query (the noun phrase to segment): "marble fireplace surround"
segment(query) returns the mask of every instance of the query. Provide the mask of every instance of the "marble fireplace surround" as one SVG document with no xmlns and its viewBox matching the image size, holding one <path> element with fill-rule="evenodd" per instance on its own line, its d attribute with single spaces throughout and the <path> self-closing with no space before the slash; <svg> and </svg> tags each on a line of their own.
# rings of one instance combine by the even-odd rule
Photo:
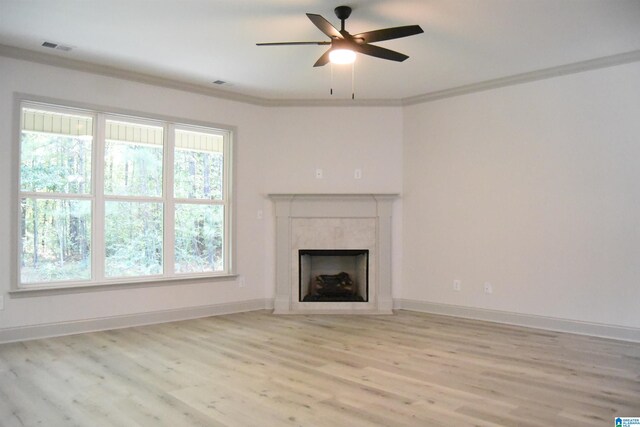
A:
<svg viewBox="0 0 640 427">
<path fill-rule="evenodd" d="M 397 198 L 398 194 L 269 194 L 275 205 L 276 227 L 276 294 L 274 304 L 274 314 L 325 313 L 357 314 L 392 314 L 391 275 L 391 222 L 393 201 Z M 301 302 L 299 292 L 299 272 L 298 253 L 299 249 L 369 249 L 369 298 L 367 302 Z"/>
</svg>

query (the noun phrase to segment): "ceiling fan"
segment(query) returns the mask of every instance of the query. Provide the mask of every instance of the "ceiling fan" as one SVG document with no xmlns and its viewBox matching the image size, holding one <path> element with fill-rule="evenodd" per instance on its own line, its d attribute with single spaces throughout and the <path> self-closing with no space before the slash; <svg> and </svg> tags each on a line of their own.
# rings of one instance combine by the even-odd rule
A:
<svg viewBox="0 0 640 427">
<path fill-rule="evenodd" d="M 306 14 L 315 26 L 331 39 L 330 41 L 304 42 L 291 42 L 257 43 L 258 46 L 299 45 L 328 45 L 332 46 L 315 62 L 314 67 L 324 66 L 328 63 L 352 63 L 355 59 L 355 52 L 375 57 L 400 62 L 406 60 L 408 56 L 398 52 L 370 44 L 371 43 L 400 38 L 423 33 L 422 28 L 418 25 L 412 25 L 375 30 L 352 35 L 345 28 L 345 20 L 350 16 L 352 9 L 347 6 L 340 6 L 333 9 L 336 15 L 341 22 L 341 30 L 337 29 L 321 15 L 308 13 Z"/>
</svg>

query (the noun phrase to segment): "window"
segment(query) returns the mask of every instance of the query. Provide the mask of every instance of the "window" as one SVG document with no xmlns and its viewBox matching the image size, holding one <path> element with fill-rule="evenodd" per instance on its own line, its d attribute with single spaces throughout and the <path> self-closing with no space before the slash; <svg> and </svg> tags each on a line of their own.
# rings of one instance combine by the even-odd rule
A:
<svg viewBox="0 0 640 427">
<path fill-rule="evenodd" d="M 20 287 L 110 283 L 116 281 L 139 281 L 198 276 L 226 275 L 230 273 L 230 131 L 187 124 L 27 102 L 23 102 L 20 109 L 20 148 L 19 283 Z"/>
<path fill-rule="evenodd" d="M 175 132 L 174 172 L 175 222 L 175 271 L 182 273 L 209 272 L 221 270 L 224 264 L 224 228 L 225 206 L 215 201 L 222 199 L 224 193 L 223 180 L 225 164 L 224 159 L 224 140 L 222 135 L 210 134 L 177 128 Z"/>
</svg>

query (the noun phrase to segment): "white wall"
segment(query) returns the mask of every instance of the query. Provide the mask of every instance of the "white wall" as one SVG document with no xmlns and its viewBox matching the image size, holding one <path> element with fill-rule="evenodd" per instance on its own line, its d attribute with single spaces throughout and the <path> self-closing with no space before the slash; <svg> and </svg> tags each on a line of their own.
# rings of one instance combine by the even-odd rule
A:
<svg viewBox="0 0 640 427">
<path fill-rule="evenodd" d="M 0 205 L 0 292 L 5 298 L 5 309 L 0 312 L 0 333 L 7 329 L 166 311 L 273 297 L 275 276 L 273 211 L 267 193 L 368 193 L 402 193 L 402 200 L 394 206 L 393 296 L 399 298 L 640 328 L 638 273 L 640 269 L 640 174 L 636 165 L 640 152 L 640 64 L 636 63 L 467 95 L 408 107 L 330 107 L 280 108 L 256 106 L 75 71 L 0 57 L 0 199 L 8 202 Z M 19 298 L 9 296 L 9 254 L 16 249 L 10 244 L 10 210 L 15 208 L 10 177 L 16 143 L 13 139 L 13 95 L 17 92 L 109 107 L 215 123 L 237 127 L 237 226 L 238 273 L 245 278 L 246 288 L 239 288 L 235 281 L 141 288 Z M 481 288 L 484 281 L 493 283 L 494 294 L 484 295 Z M 451 291 L 452 279 L 462 279 L 462 292 Z M 324 170 L 325 179 L 317 180 L 313 174 L 318 166 Z M 353 179 L 354 168 L 362 169 L 363 179 Z"/>
<path fill-rule="evenodd" d="M 0 313 L 0 331 L 25 327 L 193 308 L 215 304 L 273 298 L 275 269 L 272 207 L 265 195 L 276 192 L 400 192 L 402 183 L 402 108 L 267 108 L 71 70 L 0 57 L 0 199 L 7 202 L 0 204 L 0 294 L 5 297 L 5 308 Z M 17 147 L 12 134 L 15 119 L 13 112 L 14 92 L 137 112 L 163 115 L 236 127 L 237 271 L 245 279 L 246 287 L 240 289 L 235 280 L 174 286 L 158 286 L 129 289 L 17 298 L 10 295 L 10 253 L 16 250 L 11 244 L 10 212 L 17 207 L 12 197 L 11 168 L 15 167 L 13 154 Z M 316 167 L 324 168 L 326 178 L 318 181 L 313 174 Z M 362 180 L 353 180 L 353 170 L 356 166 L 364 171 Z M 263 219 L 258 218 L 258 210 L 263 211 Z"/>
<path fill-rule="evenodd" d="M 272 139 L 269 149 L 272 155 L 264 160 L 270 164 L 265 172 L 266 181 L 273 192 L 320 193 L 325 192 L 358 193 L 389 193 L 400 192 L 402 188 L 402 109 L 398 107 L 307 107 L 303 108 L 277 108 L 269 127 Z M 315 179 L 315 168 L 323 169 L 323 179 Z M 362 169 L 362 179 L 354 179 L 354 169 Z"/>
<path fill-rule="evenodd" d="M 404 108 L 404 193 L 403 299 L 408 299 L 630 327 L 640 328 L 640 140 L 640 63 L 635 63 L 466 95 Z M 494 294 L 485 296 L 481 288 L 486 280 L 493 285 Z M 462 280 L 462 292 L 452 291 L 452 280 Z"/>
</svg>

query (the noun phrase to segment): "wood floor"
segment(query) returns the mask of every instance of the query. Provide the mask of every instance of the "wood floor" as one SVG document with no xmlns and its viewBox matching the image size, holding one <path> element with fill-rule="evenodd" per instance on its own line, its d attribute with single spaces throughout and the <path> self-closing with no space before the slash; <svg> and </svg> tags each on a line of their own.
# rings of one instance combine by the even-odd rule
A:
<svg viewBox="0 0 640 427">
<path fill-rule="evenodd" d="M 614 416 L 640 417 L 640 344 L 629 343 L 402 311 L 393 316 L 339 316 L 329 315 L 277 316 L 261 311 L 119 330 L 0 345 L 0 426 L 21 426 L 325 426 L 614 426 Z"/>
</svg>

